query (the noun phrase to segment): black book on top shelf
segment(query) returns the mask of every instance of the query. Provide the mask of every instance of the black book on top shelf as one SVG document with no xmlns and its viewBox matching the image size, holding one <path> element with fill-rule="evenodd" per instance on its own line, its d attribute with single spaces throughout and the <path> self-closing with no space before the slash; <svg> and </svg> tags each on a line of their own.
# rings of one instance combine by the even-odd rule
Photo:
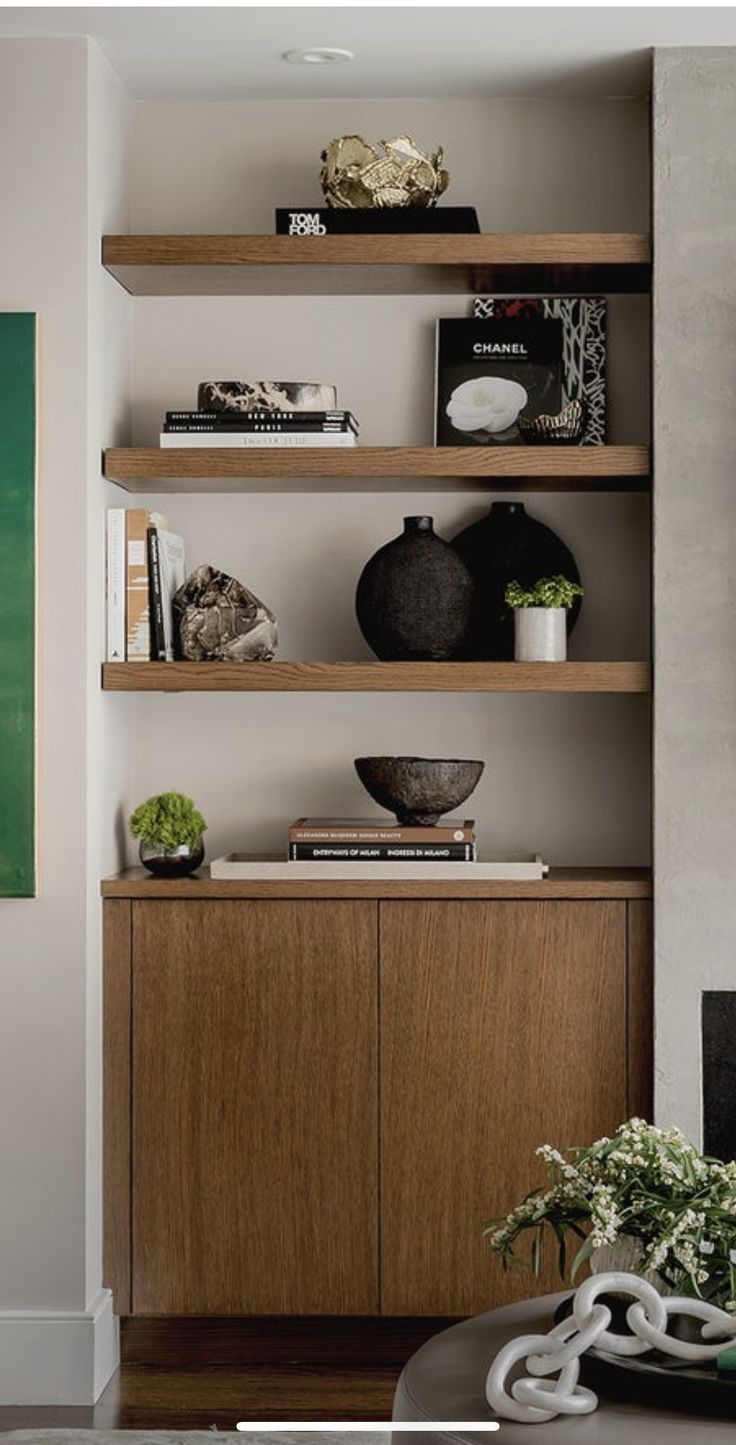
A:
<svg viewBox="0 0 736 1445">
<path fill-rule="evenodd" d="M 276 208 L 276 235 L 307 236 L 366 234 L 390 235 L 395 234 L 477 234 L 481 231 L 475 207 L 423 207 L 342 208 L 324 207 Z"/>
</svg>

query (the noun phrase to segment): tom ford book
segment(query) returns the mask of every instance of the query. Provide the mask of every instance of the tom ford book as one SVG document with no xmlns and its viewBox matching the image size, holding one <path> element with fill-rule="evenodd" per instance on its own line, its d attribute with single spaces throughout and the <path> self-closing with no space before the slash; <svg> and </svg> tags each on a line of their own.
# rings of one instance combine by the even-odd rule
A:
<svg viewBox="0 0 736 1445">
<path fill-rule="evenodd" d="M 475 208 L 446 206 L 434 207 L 399 207 L 352 208 L 328 207 L 276 208 L 276 235 L 323 236 L 327 234 L 476 234 L 481 230 Z"/>
<path fill-rule="evenodd" d="M 519 416 L 530 418 L 543 414 L 556 414 L 561 410 L 563 394 L 563 327 L 560 318 L 486 319 L 448 318 L 437 321 L 436 370 L 436 419 L 435 440 L 437 445 L 524 445 L 518 425 Z"/>
</svg>

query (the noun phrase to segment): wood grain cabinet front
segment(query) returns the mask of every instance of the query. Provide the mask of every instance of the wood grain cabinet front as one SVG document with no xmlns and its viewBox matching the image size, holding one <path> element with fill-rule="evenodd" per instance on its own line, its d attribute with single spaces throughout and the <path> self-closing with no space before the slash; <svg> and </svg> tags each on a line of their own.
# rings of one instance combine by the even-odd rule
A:
<svg viewBox="0 0 736 1445">
<path fill-rule="evenodd" d="M 376 905 L 368 902 L 141 902 L 133 905 L 132 1011 L 132 1309 L 134 1313 L 211 1314 L 369 1314 L 377 1312 L 377 1090 Z"/>
<path fill-rule="evenodd" d="M 532 1282 L 526 1273 L 504 1274 L 481 1235 L 484 1221 L 513 1207 L 543 1177 L 534 1150 L 543 1141 L 566 1147 L 611 1132 L 626 1117 L 626 902 L 394 902 L 381 904 L 381 1295 L 384 1314 L 471 1314 L 529 1294 Z M 560 1287 L 555 1250 L 537 1292 Z"/>
<path fill-rule="evenodd" d="M 463 1315 L 503 1303 L 534 1288 L 528 1274 L 504 1275 L 481 1238 L 484 1219 L 508 1209 L 542 1178 L 534 1149 L 543 1141 L 565 1146 L 611 1132 L 629 1113 L 648 1113 L 651 1081 L 651 905 L 644 899 L 553 900 L 111 899 L 105 903 L 105 1275 L 119 1313 L 187 1315 Z M 555 1260 L 549 1258 L 538 1289 L 556 1287 Z"/>
</svg>

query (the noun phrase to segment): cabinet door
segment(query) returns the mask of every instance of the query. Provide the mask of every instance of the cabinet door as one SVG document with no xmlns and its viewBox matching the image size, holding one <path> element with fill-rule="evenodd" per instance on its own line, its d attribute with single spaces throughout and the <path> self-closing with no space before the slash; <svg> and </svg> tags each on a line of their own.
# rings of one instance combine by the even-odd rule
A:
<svg viewBox="0 0 736 1445">
<path fill-rule="evenodd" d="M 534 1150 L 543 1141 L 562 1146 L 584 1143 L 611 1132 L 626 1116 L 626 904 L 622 902 L 454 902 L 386 902 L 380 911 L 381 1107 L 381 1295 L 384 1314 L 469 1314 L 560 1285 L 552 1249 L 541 1282 L 521 1270 L 505 1274 L 482 1240 L 482 1222 L 509 1209 L 543 1178 Z"/>
<path fill-rule="evenodd" d="M 225 1314 L 373 1313 L 377 1310 L 376 904 L 368 902 L 274 901 L 147 901 L 133 904 L 133 1309 L 134 1313 Z"/>
</svg>

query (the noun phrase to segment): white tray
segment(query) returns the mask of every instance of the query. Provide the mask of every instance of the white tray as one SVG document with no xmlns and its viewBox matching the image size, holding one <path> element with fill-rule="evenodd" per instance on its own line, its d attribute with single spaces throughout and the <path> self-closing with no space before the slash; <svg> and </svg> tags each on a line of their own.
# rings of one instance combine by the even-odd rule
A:
<svg viewBox="0 0 736 1445">
<path fill-rule="evenodd" d="M 417 880 L 536 881 L 542 880 L 550 870 L 539 855 L 530 854 L 496 859 L 489 858 L 476 862 L 412 862 L 394 863 L 376 862 L 286 861 L 275 856 L 259 856 L 231 851 L 213 860 L 210 866 L 211 877 L 216 880 L 239 880 L 290 881 L 314 879 L 333 880 Z"/>
</svg>

